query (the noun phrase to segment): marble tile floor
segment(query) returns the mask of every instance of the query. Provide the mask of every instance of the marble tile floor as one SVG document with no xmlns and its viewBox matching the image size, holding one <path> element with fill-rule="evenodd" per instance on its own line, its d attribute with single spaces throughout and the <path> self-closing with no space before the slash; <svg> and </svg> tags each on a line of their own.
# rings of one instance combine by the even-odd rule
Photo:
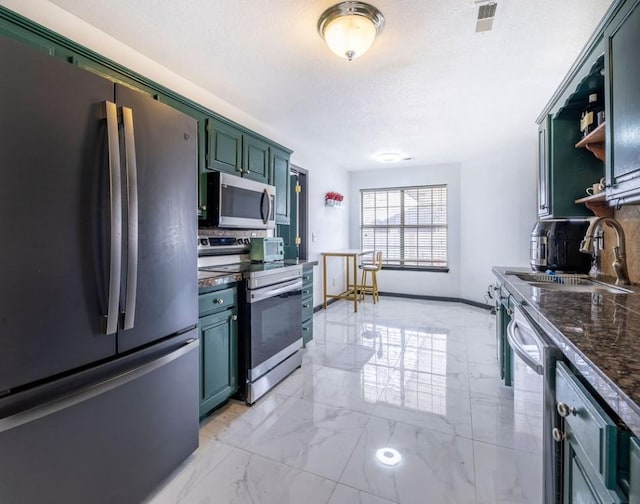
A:
<svg viewBox="0 0 640 504">
<path fill-rule="evenodd" d="M 540 448 L 532 436 L 514 435 L 530 428 L 525 416 L 521 419 L 514 415 L 513 392 L 499 380 L 496 358 L 494 317 L 486 310 L 453 303 L 382 297 L 375 306 L 368 297 L 355 314 L 350 303 L 338 302 L 314 315 L 314 339 L 304 352 L 304 365 L 250 408 L 234 400 L 201 422 L 200 446 L 149 499 L 147 504 L 392 504 L 468 504 L 524 503 L 534 481 L 517 481 L 516 466 L 524 464 L 533 474 L 541 465 Z M 375 455 L 380 448 L 394 448 L 403 457 L 396 466 L 382 464 Z"/>
</svg>

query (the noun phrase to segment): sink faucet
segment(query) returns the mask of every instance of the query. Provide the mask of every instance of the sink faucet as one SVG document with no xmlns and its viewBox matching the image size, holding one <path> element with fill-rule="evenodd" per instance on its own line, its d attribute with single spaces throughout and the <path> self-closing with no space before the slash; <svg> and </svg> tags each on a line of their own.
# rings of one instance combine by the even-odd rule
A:
<svg viewBox="0 0 640 504">
<path fill-rule="evenodd" d="M 629 285 L 630 281 L 628 275 L 625 254 L 625 237 L 623 229 L 619 222 L 613 218 L 605 217 L 597 217 L 590 219 L 590 224 L 580 246 L 580 252 L 594 254 L 594 235 L 596 231 L 602 224 L 606 223 L 615 230 L 617 237 L 617 245 L 613 248 L 614 256 L 614 260 L 612 264 L 616 275 L 616 285 Z"/>
</svg>

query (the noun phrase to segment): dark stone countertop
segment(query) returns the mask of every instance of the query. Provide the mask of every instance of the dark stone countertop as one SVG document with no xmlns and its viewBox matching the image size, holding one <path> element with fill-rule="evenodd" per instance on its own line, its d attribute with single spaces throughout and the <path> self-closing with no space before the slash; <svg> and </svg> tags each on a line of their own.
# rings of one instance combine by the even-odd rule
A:
<svg viewBox="0 0 640 504">
<path fill-rule="evenodd" d="M 219 272 L 198 270 L 198 288 L 200 289 L 212 287 L 230 283 L 238 282 L 242 280 L 242 273 Z M 319 261 L 311 261 L 295 259 L 296 260 L 285 260 L 284 264 L 288 266 L 290 265 L 317 266 Z"/>
<path fill-rule="evenodd" d="M 198 289 L 218 286 L 220 285 L 232 283 L 242 280 L 242 274 L 240 273 L 217 272 L 203 271 L 198 270 Z"/>
<path fill-rule="evenodd" d="M 632 294 L 617 294 L 600 291 L 596 294 L 542 289 L 531 286 L 523 280 L 506 272 L 532 272 L 528 269 L 519 268 L 494 267 L 493 272 L 521 306 L 549 335 L 565 355 L 611 408 L 628 426 L 636 436 L 640 436 L 640 286 L 631 286 Z M 613 284 L 613 279 L 604 277 L 598 279 Z"/>
</svg>

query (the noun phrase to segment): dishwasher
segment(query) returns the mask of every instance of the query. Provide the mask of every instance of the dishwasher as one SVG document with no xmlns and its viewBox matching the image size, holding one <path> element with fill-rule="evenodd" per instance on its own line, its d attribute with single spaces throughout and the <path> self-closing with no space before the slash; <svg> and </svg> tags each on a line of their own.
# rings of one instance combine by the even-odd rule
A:
<svg viewBox="0 0 640 504">
<path fill-rule="evenodd" d="M 542 467 L 537 470 L 532 469 L 525 456 L 517 457 L 516 468 L 522 492 L 528 503 L 535 504 L 559 504 L 561 500 L 560 467 L 561 459 L 560 445 L 553 440 L 552 431 L 558 422 L 555 406 L 555 372 L 556 362 L 564 357 L 561 352 L 550 339 L 516 302 L 513 311 L 513 317 L 507 328 L 507 337 L 513 352 L 514 435 L 517 443 L 523 446 L 535 446 L 542 457 Z"/>
</svg>

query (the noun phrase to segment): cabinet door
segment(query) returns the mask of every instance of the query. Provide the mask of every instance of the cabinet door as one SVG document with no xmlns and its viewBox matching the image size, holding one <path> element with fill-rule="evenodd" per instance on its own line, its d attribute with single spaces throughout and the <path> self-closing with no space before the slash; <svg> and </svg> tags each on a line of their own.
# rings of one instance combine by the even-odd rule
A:
<svg viewBox="0 0 640 504">
<path fill-rule="evenodd" d="M 605 90 L 607 111 L 607 134 L 609 141 L 607 145 L 607 199 L 622 199 L 622 202 L 640 202 L 640 62 L 637 51 L 640 46 L 640 2 L 636 0 L 628 0 L 605 31 L 605 38 L 607 46 L 606 71 L 607 78 Z"/>
<path fill-rule="evenodd" d="M 200 376 L 200 416 L 204 415 L 233 395 L 237 389 L 237 316 L 234 309 L 209 316 L 200 319 L 200 353 L 201 357 Z"/>
<path fill-rule="evenodd" d="M 242 131 L 216 119 L 210 118 L 207 122 L 208 143 L 207 162 L 207 168 L 210 169 L 224 171 L 241 175 L 242 171 L 241 160 L 242 162 Z"/>
<path fill-rule="evenodd" d="M 620 491 L 616 490 L 609 490 L 605 488 L 600 478 L 591 470 L 589 465 L 585 464 L 572 440 L 572 430 L 565 426 L 567 438 L 564 442 L 563 451 L 564 455 L 563 468 L 563 504 L 621 504 L 627 501 Z"/>
<path fill-rule="evenodd" d="M 589 480 L 580 464 L 575 452 L 574 452 L 570 443 L 566 442 L 565 451 L 566 449 L 565 464 L 564 481 L 563 485 L 564 489 L 564 495 L 563 504 L 601 504 L 594 491 L 590 485 Z"/>
<path fill-rule="evenodd" d="M 538 131 L 538 214 L 541 218 L 550 214 L 550 190 L 549 186 L 550 180 L 550 164 L 549 141 L 549 132 L 550 116 L 547 116 L 539 126 Z"/>
<path fill-rule="evenodd" d="M 264 141 L 246 134 L 243 137 L 243 145 L 242 168 L 243 176 L 256 181 L 264 183 L 271 183 L 269 163 L 269 145 Z M 279 195 L 276 191 L 276 202 Z"/>
<path fill-rule="evenodd" d="M 275 148 L 270 148 L 270 157 L 271 171 L 273 175 L 273 184 L 276 188 L 276 205 L 275 218 L 276 224 L 286 225 L 290 225 L 290 209 L 291 205 L 290 188 L 290 178 L 289 171 L 290 155 L 285 151 Z"/>
<path fill-rule="evenodd" d="M 629 499 L 629 504 L 640 504 L 640 444 L 637 438 L 632 438 L 630 442 L 630 454 Z"/>
</svg>

